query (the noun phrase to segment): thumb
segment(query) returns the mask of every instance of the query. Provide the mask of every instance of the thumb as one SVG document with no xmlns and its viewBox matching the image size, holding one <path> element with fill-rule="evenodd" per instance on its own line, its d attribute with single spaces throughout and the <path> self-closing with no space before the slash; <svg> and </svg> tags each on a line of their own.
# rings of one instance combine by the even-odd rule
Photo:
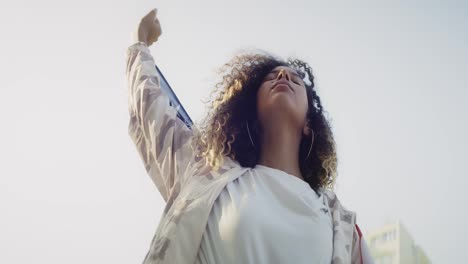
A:
<svg viewBox="0 0 468 264">
<path fill-rule="evenodd" d="M 153 21 L 156 16 L 157 12 L 157 8 L 154 8 L 154 10 L 153 8 L 149 14 L 149 16 Z"/>
</svg>

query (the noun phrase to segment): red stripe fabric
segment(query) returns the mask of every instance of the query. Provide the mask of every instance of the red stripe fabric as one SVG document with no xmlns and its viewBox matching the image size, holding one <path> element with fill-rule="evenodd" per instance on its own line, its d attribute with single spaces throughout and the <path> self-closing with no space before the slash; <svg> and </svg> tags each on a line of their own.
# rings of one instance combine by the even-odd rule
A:
<svg viewBox="0 0 468 264">
<path fill-rule="evenodd" d="M 362 233 L 358 225 L 356 223 L 355 225 L 359 236 L 359 240 L 360 256 L 361 264 L 363 264 L 362 251 L 361 243 Z"/>
</svg>

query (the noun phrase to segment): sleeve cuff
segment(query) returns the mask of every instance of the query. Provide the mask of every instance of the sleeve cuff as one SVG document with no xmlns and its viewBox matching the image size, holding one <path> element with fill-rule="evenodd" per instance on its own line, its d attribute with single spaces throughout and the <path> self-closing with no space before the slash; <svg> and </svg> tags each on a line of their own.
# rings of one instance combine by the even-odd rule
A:
<svg viewBox="0 0 468 264">
<path fill-rule="evenodd" d="M 136 41 L 138 42 L 134 42 L 131 46 L 131 47 L 134 46 L 143 46 L 148 47 L 147 43 L 146 43 L 142 41 Z"/>
<path fill-rule="evenodd" d="M 145 42 L 141 41 L 137 41 L 139 42 L 135 42 L 129 46 L 128 45 L 127 51 L 127 55 L 128 57 L 130 53 L 137 51 L 142 51 L 146 53 L 150 53 L 148 45 Z"/>
</svg>

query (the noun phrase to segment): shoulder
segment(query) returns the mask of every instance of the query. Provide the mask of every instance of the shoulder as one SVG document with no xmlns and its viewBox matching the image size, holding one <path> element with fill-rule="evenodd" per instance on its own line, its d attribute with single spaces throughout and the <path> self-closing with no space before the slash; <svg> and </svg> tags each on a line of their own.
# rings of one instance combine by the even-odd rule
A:
<svg viewBox="0 0 468 264">
<path fill-rule="evenodd" d="M 333 190 L 322 187 L 319 192 L 323 195 L 327 204 L 330 208 L 336 208 L 338 204 L 339 205 L 342 206 L 340 200 L 339 200 L 337 195 Z"/>
<path fill-rule="evenodd" d="M 328 189 L 323 187 L 321 188 L 320 188 L 319 192 L 323 194 L 329 204 L 330 207 L 336 207 L 338 206 L 342 208 L 346 208 L 343 204 L 334 190 Z"/>
<path fill-rule="evenodd" d="M 192 173 L 191 181 L 199 182 L 206 183 L 204 184 L 210 183 L 214 181 L 221 180 L 225 175 L 226 177 L 226 172 L 230 171 L 234 168 L 242 168 L 238 162 L 234 160 L 227 156 L 223 156 L 221 162 L 216 166 L 210 166 L 204 158 L 200 157 L 195 157 L 194 169 Z"/>
<path fill-rule="evenodd" d="M 339 220 L 348 222 L 350 224 L 355 224 L 356 220 L 356 212 L 347 208 L 347 206 L 344 206 L 340 199 L 339 199 L 337 194 L 332 190 L 324 188 L 321 188 L 320 191 L 324 196 L 324 199 L 326 203 L 332 212 L 333 215 L 338 216 L 339 216 Z"/>
</svg>

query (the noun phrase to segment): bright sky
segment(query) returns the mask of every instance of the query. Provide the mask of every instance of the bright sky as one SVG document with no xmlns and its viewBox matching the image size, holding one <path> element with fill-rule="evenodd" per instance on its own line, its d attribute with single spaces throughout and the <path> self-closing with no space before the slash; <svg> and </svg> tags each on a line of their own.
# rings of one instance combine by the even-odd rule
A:
<svg viewBox="0 0 468 264">
<path fill-rule="evenodd" d="M 2 35 L 0 54 L 0 119 L 2 123 L 0 142 L 0 212 L 0 263 L 90 263 L 140 263 L 146 254 L 163 210 L 164 202 L 148 176 L 128 134 L 127 83 L 125 76 L 125 54 L 140 18 L 156 6 L 164 34 L 151 48 L 152 54 L 192 118 L 197 122 L 204 114 L 204 105 L 201 100 L 207 97 L 215 77 L 214 70 L 240 49 L 261 48 L 283 57 L 296 56 L 310 63 L 315 74 L 318 93 L 331 119 L 338 146 L 339 173 L 336 191 L 343 204 L 357 213 L 357 219 L 365 233 L 398 217 L 434 263 L 458 263 L 468 252 L 467 204 L 467 174 L 465 169 L 468 127 L 467 87 L 468 79 L 468 30 L 467 5 L 450 0 L 438 5 L 433 1 L 401 1 L 391 4 L 363 1 L 344 4 L 327 4 L 323 1 L 248 1 L 182 1 L 178 0 L 144 1 L 47 1 L 11 1 L 0 9 L 0 31 Z"/>
</svg>

